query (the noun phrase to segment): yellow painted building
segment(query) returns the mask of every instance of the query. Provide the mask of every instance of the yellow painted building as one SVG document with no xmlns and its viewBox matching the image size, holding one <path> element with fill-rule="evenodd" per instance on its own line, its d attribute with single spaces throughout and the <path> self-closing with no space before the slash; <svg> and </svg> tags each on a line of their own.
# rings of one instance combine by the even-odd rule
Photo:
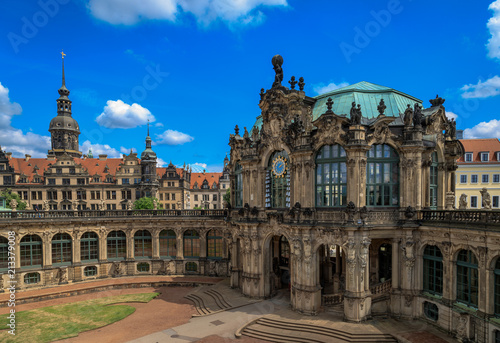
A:
<svg viewBox="0 0 500 343">
<path fill-rule="evenodd" d="M 458 160 L 458 168 L 456 172 L 456 208 L 460 208 L 460 198 L 465 193 L 467 204 L 467 209 L 478 209 L 482 208 L 482 200 L 481 189 L 486 188 L 491 198 L 491 208 L 498 209 L 500 205 L 500 141 L 496 138 L 490 139 L 466 139 L 460 140 L 464 147 L 465 155 Z"/>
</svg>

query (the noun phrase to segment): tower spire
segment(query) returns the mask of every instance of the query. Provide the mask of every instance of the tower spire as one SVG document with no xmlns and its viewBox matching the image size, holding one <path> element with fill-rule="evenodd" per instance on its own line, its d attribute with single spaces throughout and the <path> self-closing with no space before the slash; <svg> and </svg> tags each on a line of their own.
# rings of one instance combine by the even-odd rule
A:
<svg viewBox="0 0 500 343">
<path fill-rule="evenodd" d="M 62 51 L 61 50 L 62 62 L 62 86 L 66 87 L 65 86 L 65 79 L 64 62 L 64 56 L 66 56 L 66 54 Z"/>
</svg>

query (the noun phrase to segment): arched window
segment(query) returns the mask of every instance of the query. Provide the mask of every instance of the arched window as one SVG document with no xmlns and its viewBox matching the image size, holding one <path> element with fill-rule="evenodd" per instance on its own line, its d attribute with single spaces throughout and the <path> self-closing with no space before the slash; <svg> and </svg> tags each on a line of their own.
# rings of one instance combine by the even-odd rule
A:
<svg viewBox="0 0 500 343">
<path fill-rule="evenodd" d="M 243 205 L 242 190 L 243 192 L 242 175 L 242 166 L 238 163 L 236 163 L 235 170 L 235 188 L 234 192 L 235 196 L 235 207 L 242 207 Z"/>
<path fill-rule="evenodd" d="M 494 312 L 496 316 L 500 316 L 500 258 L 498 258 L 495 266 L 494 275 Z"/>
<path fill-rule="evenodd" d="M 346 153 L 342 146 L 338 145 L 324 145 L 319 151 L 316 157 L 316 207 L 329 207 L 346 206 L 347 186 Z"/>
<path fill-rule="evenodd" d="M 458 255 L 457 260 L 457 301 L 473 307 L 477 307 L 478 303 L 478 261 L 472 251 L 468 250 L 461 250 Z"/>
<path fill-rule="evenodd" d="M 433 152 L 431 156 L 431 160 L 429 182 L 429 205 L 431 209 L 437 209 L 438 193 L 438 160 L 437 153 Z"/>
<path fill-rule="evenodd" d="M 37 235 L 25 235 L 21 240 L 20 245 L 20 249 L 21 267 L 41 267 L 42 263 L 42 239 Z"/>
<path fill-rule="evenodd" d="M 8 247 L 9 247 L 7 238 L 3 237 L 0 237 L 0 270 L 6 270 L 8 267 Z"/>
<path fill-rule="evenodd" d="M 277 208 L 286 208 L 290 207 L 290 183 L 289 158 L 286 151 L 280 151 L 272 154 L 269 160 L 268 165 L 266 179 L 265 183 L 266 187 L 266 207 Z"/>
<path fill-rule="evenodd" d="M 199 257 L 200 255 L 200 237 L 197 231 L 193 230 L 187 230 L 184 234 L 183 240 L 184 252 L 184 257 L 187 258 L 192 258 Z"/>
<path fill-rule="evenodd" d="M 98 244 L 98 235 L 94 232 L 87 232 L 82 235 L 80 241 L 81 261 L 97 261 L 99 253 Z"/>
<path fill-rule="evenodd" d="M 383 207 L 399 205 L 399 158 L 395 150 L 388 145 L 373 145 L 367 153 L 367 177 L 366 206 L 379 206 Z"/>
<path fill-rule="evenodd" d="M 60 233 L 53 236 L 52 242 L 52 263 L 55 265 L 66 264 L 71 263 L 72 259 L 72 240 L 70 235 L 66 233 Z"/>
<path fill-rule="evenodd" d="M 168 257 L 175 258 L 176 256 L 176 235 L 174 231 L 172 230 L 162 230 L 160 233 L 159 237 L 159 241 L 160 257 Z"/>
<path fill-rule="evenodd" d="M 213 229 L 208 232 L 207 237 L 207 257 L 210 258 L 215 259 L 219 259 L 223 257 L 223 241 L 222 232 L 219 230 Z"/>
<path fill-rule="evenodd" d="M 135 233 L 134 238 L 134 254 L 135 258 L 152 258 L 152 237 L 150 232 L 146 230 L 140 230 Z"/>
<path fill-rule="evenodd" d="M 443 289 L 443 257 L 440 249 L 436 246 L 431 245 L 427 245 L 424 251 L 423 258 L 423 290 L 426 292 L 437 295 L 442 295 Z"/>
<path fill-rule="evenodd" d="M 125 259 L 127 252 L 127 241 L 126 234 L 122 231 L 111 231 L 107 237 L 107 258 L 112 260 L 113 259 Z"/>
</svg>

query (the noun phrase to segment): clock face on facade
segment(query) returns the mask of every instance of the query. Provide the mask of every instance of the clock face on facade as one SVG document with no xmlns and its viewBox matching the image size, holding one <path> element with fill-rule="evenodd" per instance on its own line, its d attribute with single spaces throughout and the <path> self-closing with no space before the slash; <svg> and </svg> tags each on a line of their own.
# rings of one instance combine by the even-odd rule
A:
<svg viewBox="0 0 500 343">
<path fill-rule="evenodd" d="M 273 173 L 274 173 L 276 177 L 282 177 L 285 175 L 286 171 L 286 159 L 285 159 L 281 156 L 279 156 L 274 159 L 272 166 Z"/>
</svg>

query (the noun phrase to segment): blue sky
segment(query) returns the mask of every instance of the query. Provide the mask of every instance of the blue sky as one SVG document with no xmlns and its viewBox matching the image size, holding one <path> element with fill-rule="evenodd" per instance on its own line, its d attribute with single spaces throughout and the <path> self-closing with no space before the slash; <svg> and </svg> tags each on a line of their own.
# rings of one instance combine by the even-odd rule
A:
<svg viewBox="0 0 500 343">
<path fill-rule="evenodd" d="M 144 149 L 147 119 L 151 119 L 151 134 L 160 163 L 189 164 L 212 171 L 220 170 L 224 156 L 229 150 L 228 139 L 236 124 L 250 128 L 259 114 L 258 100 L 261 88 L 269 89 L 274 79 L 271 58 L 276 54 L 282 54 L 285 85 L 292 75 L 305 78 L 307 95 L 313 96 L 346 84 L 367 81 L 397 89 L 423 100 L 426 108 L 437 93 L 446 99 L 445 105 L 450 117 L 456 117 L 458 129 L 465 129 L 466 137 L 500 137 L 499 115 L 500 95 L 500 0 L 471 2 L 411 0 L 372 1 L 226 0 L 146 0 L 136 1 L 114 0 L 3 0 L 0 7 L 0 146 L 16 156 L 44 156 L 50 147 L 48 125 L 56 113 L 57 90 L 61 84 L 61 48 L 65 51 L 66 82 L 73 105 L 73 117 L 81 124 L 80 144 L 85 154 L 91 146 L 94 154 L 106 153 L 113 158 L 133 148 L 140 152 Z"/>
</svg>

